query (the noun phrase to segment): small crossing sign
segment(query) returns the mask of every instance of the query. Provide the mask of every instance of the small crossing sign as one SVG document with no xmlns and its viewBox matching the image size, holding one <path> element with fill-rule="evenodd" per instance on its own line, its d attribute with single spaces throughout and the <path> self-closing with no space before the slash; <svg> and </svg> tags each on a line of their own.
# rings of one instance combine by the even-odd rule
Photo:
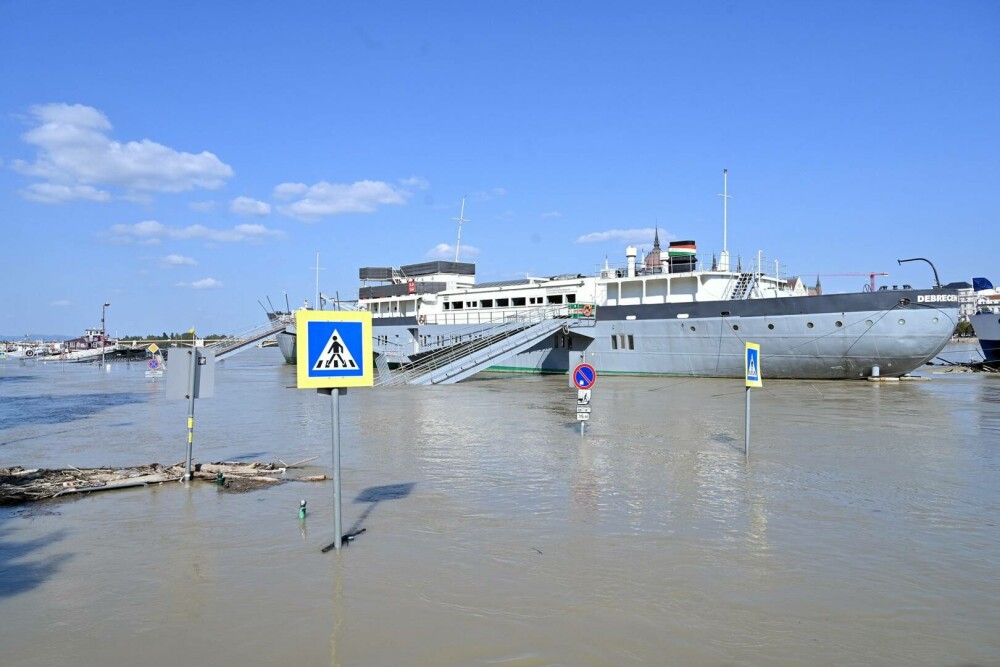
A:
<svg viewBox="0 0 1000 667">
<path fill-rule="evenodd" d="M 587 363 L 581 363 L 572 371 L 572 380 L 577 389 L 582 390 L 591 389 L 596 382 L 597 373 L 593 366 Z"/>
<path fill-rule="evenodd" d="M 760 365 L 760 345 L 747 342 L 745 345 L 745 373 L 746 387 L 762 387 L 762 379 Z"/>
<path fill-rule="evenodd" d="M 374 385 L 372 338 L 372 317 L 370 312 L 360 311 L 315 311 L 301 310 L 296 312 L 297 352 L 297 388 L 341 388 L 370 386 Z"/>
</svg>

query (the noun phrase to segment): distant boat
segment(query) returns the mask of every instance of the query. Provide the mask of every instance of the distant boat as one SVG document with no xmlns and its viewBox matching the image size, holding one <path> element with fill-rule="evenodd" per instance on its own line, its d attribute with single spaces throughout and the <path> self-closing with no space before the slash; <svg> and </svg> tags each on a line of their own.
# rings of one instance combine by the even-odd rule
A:
<svg viewBox="0 0 1000 667">
<path fill-rule="evenodd" d="M 113 339 L 107 339 L 100 329 L 86 329 L 84 335 L 61 342 L 19 341 L 7 344 L 7 355 L 8 359 L 59 361 L 89 361 L 101 357 L 102 349 L 107 356 L 114 353 L 117 342 Z"/>
<path fill-rule="evenodd" d="M 970 317 L 970 322 L 981 346 L 984 359 L 984 364 L 993 367 L 1000 367 L 1000 290 L 995 289 L 990 281 L 984 278 L 974 278 L 973 283 L 976 299 L 976 313 Z"/>
</svg>

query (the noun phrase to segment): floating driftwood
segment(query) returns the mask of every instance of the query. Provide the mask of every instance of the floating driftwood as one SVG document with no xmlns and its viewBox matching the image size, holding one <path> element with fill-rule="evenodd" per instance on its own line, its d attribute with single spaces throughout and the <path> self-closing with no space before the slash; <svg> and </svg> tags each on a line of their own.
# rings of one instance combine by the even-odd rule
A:
<svg viewBox="0 0 1000 667">
<path fill-rule="evenodd" d="M 25 468 L 20 467 L 0 468 L 0 506 L 17 504 L 81 493 L 90 493 L 180 481 L 185 473 L 183 463 L 166 466 L 154 463 L 148 465 L 125 468 L 95 468 L 83 469 L 72 466 L 62 469 Z M 288 470 L 312 459 L 308 459 L 291 464 L 228 461 L 198 464 L 192 474 L 194 478 L 215 483 L 222 482 L 219 488 L 231 492 L 245 492 L 288 481 L 322 481 L 327 479 L 326 475 L 295 476 L 285 474 Z"/>
</svg>

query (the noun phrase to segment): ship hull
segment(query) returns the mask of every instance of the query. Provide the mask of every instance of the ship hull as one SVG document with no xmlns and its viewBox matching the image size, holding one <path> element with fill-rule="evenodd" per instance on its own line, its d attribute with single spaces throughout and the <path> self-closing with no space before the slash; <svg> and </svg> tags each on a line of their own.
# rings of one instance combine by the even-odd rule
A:
<svg viewBox="0 0 1000 667">
<path fill-rule="evenodd" d="M 1000 313 L 982 312 L 971 316 L 970 321 L 981 346 L 984 358 L 984 363 L 991 366 L 1000 366 Z"/>
<path fill-rule="evenodd" d="M 280 351 L 287 364 L 296 364 L 296 338 L 294 326 L 288 326 L 284 332 L 276 334 L 275 337 Z"/>
</svg>

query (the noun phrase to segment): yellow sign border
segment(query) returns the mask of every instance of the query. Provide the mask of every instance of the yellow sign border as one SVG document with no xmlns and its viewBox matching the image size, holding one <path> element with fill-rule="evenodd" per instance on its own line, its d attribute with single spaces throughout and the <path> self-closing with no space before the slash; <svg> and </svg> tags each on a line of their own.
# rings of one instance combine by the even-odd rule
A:
<svg viewBox="0 0 1000 667">
<path fill-rule="evenodd" d="M 762 378 L 760 366 L 761 357 L 760 350 L 760 345 L 747 342 L 745 345 L 745 357 L 744 361 L 745 379 L 746 387 L 754 387 L 758 388 L 762 387 Z M 757 354 L 757 370 L 756 374 L 757 380 L 751 380 L 749 373 L 749 358 L 751 349 L 755 350 Z"/>
<path fill-rule="evenodd" d="M 296 339 L 297 388 L 303 389 L 369 387 L 374 385 L 373 345 L 372 340 L 372 313 L 365 311 L 320 311 L 298 310 L 296 314 Z M 362 351 L 361 355 L 362 375 L 351 377 L 323 377 L 319 378 L 309 377 L 308 351 L 309 347 L 308 332 L 308 322 L 323 321 L 362 323 Z"/>
</svg>

